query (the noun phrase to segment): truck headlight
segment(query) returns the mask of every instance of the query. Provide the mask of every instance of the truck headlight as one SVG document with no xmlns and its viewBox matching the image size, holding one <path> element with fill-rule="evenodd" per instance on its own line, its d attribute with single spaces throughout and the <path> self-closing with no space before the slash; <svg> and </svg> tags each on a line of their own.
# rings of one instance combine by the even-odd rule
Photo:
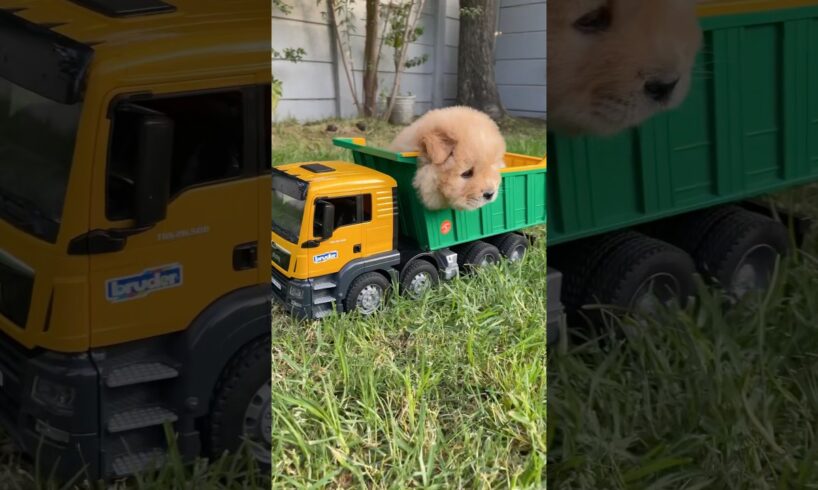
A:
<svg viewBox="0 0 818 490">
<path fill-rule="evenodd" d="M 33 399 L 46 406 L 71 411 L 73 408 L 75 397 L 75 391 L 73 387 L 60 384 L 38 376 L 34 380 L 31 395 Z"/>
<path fill-rule="evenodd" d="M 298 299 L 303 299 L 304 293 L 303 289 L 299 288 L 295 286 L 290 286 L 288 289 L 288 294 L 292 297 Z"/>
</svg>

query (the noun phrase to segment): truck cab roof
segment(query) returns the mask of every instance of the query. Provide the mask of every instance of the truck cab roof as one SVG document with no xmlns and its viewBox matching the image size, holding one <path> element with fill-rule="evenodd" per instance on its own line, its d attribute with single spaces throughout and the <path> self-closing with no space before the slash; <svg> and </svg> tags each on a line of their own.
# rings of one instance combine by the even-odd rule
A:
<svg viewBox="0 0 818 490">
<path fill-rule="evenodd" d="M 275 168 L 301 180 L 308 183 L 314 192 L 328 195 L 349 192 L 357 193 L 362 191 L 397 187 L 396 181 L 391 177 L 375 170 L 349 162 L 339 161 L 323 161 L 321 162 L 301 162 L 282 165 Z"/>
<path fill-rule="evenodd" d="M 228 2 L 220 0 L 132 0 L 126 3 L 109 0 L 6 0 L 0 8 L 36 25 L 47 28 L 93 49 L 94 57 L 91 69 L 100 77 L 110 78 L 115 85 L 132 85 L 182 80 L 194 77 L 199 79 L 237 74 L 269 74 L 269 4 L 255 0 L 235 0 Z"/>
</svg>

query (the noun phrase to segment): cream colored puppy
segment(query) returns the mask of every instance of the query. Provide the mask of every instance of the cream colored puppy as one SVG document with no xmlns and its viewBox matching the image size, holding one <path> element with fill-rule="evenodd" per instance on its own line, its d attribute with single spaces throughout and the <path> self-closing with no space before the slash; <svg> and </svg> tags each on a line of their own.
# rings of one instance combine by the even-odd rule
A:
<svg viewBox="0 0 818 490">
<path fill-rule="evenodd" d="M 429 111 L 399 133 L 390 145 L 390 150 L 398 152 L 419 151 L 418 166 L 413 183 L 424 206 L 431 210 L 450 208 L 461 210 L 472 210 L 477 209 L 495 200 L 497 196 L 501 179 L 500 169 L 504 167 L 505 142 L 495 122 L 487 115 L 470 107 L 456 106 Z"/>
<path fill-rule="evenodd" d="M 695 9 L 697 0 L 549 0 L 547 4 L 548 80 L 548 109 L 549 127 L 563 132 L 608 135 L 638 125 L 655 114 L 678 106 L 689 91 L 692 67 L 703 40 Z"/>
</svg>

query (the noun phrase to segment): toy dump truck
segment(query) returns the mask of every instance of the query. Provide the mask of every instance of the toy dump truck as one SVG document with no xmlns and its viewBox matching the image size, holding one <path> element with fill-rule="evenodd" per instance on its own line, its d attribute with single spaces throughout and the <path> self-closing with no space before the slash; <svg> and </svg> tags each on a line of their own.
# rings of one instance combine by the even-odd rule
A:
<svg viewBox="0 0 818 490">
<path fill-rule="evenodd" d="M 92 480 L 124 476 L 164 461 L 168 443 L 162 426 L 171 425 L 183 460 L 236 448 L 243 437 L 249 439 L 257 460 L 270 464 L 270 291 L 267 258 L 270 192 L 270 82 L 269 5 L 262 2 L 64 0 L 18 1 L 0 4 L 0 426 L 36 461 L 41 472 L 64 480 L 79 474 Z"/>
<path fill-rule="evenodd" d="M 367 315 L 380 307 L 393 281 L 397 281 L 403 291 L 415 296 L 438 283 L 439 279 L 452 279 L 462 269 L 496 262 L 502 257 L 518 261 L 530 243 L 521 230 L 546 223 L 546 159 L 506 153 L 499 195 L 495 201 L 475 211 L 427 210 L 420 202 L 411 182 L 416 169 L 416 154 L 391 152 L 368 146 L 363 138 L 335 138 L 334 144 L 352 150 L 354 163 L 337 161 L 293 163 L 273 168 L 272 182 L 272 282 L 274 295 L 290 313 L 309 318 L 320 318 L 335 310 L 339 312 L 357 310 Z"/>
<path fill-rule="evenodd" d="M 770 211 L 751 200 L 757 196 L 818 180 L 818 0 L 774 1 L 728 0 L 703 3 L 699 9 L 706 42 L 694 71 L 692 91 L 680 109 L 657 116 L 640 127 L 613 138 L 549 136 L 548 265 L 561 272 L 562 302 L 572 313 L 591 303 L 636 309 L 651 308 L 655 301 L 682 300 L 695 292 L 692 274 L 697 271 L 722 286 L 736 299 L 752 289 L 763 289 L 769 282 L 776 260 L 790 248 L 785 212 L 780 220 L 772 219 Z M 803 233 L 805 221 L 794 218 L 796 245 Z"/>
</svg>

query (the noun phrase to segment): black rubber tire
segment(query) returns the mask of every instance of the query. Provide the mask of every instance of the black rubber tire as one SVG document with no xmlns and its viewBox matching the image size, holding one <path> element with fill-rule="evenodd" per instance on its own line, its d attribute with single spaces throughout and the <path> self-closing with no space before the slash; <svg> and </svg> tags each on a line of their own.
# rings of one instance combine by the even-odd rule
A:
<svg viewBox="0 0 818 490">
<path fill-rule="evenodd" d="M 413 262 L 401 272 L 401 278 L 400 283 L 401 293 L 416 300 L 419 296 L 412 291 L 411 284 L 417 276 L 423 273 L 428 274 L 430 281 L 429 289 L 436 287 L 439 283 L 439 275 L 437 267 L 427 261 L 422 259 L 418 259 Z"/>
<path fill-rule="evenodd" d="M 734 205 L 723 205 L 692 212 L 656 223 L 652 236 L 672 244 L 685 251 L 695 259 L 696 254 L 705 238 L 714 228 L 720 226 L 721 223 L 735 215 L 745 212 L 741 207 Z"/>
<path fill-rule="evenodd" d="M 563 273 L 561 296 L 561 300 L 566 310 L 569 322 L 573 324 L 578 319 L 576 315 L 577 310 L 587 302 L 589 286 L 597 269 L 604 260 L 621 244 L 642 236 L 632 231 L 621 231 L 573 241 L 568 244 L 558 246 L 548 250 L 548 264 Z"/>
<path fill-rule="evenodd" d="M 359 296 L 363 290 L 369 286 L 375 286 L 381 290 L 381 304 L 378 309 L 382 308 L 384 303 L 390 292 L 391 286 L 390 282 L 382 275 L 376 272 L 368 272 L 358 277 L 353 281 L 348 290 L 344 302 L 344 307 L 346 312 L 359 311 L 363 314 L 370 314 L 375 311 L 368 312 L 358 309 L 357 302 Z"/>
<path fill-rule="evenodd" d="M 214 391 L 214 395 L 206 425 L 206 448 L 210 457 L 218 458 L 226 451 L 233 453 L 241 447 L 245 434 L 244 426 L 248 410 L 253 403 L 261 411 L 266 410 L 269 416 L 270 407 L 271 359 L 271 337 L 267 335 L 251 342 L 237 353 L 223 371 Z M 254 450 L 257 462 L 264 468 L 270 468 L 269 456 L 271 449 L 269 441 L 258 440 L 259 434 L 254 434 L 250 438 L 254 442 L 261 445 L 260 449 L 266 448 L 267 460 L 261 460 Z M 267 399 L 258 399 L 257 393 L 266 385 Z M 269 427 L 261 428 L 269 431 Z"/>
<path fill-rule="evenodd" d="M 712 228 L 702 241 L 694 255 L 699 270 L 711 280 L 732 294 L 736 294 L 733 282 L 742 263 L 750 262 L 755 264 L 757 273 L 762 275 L 754 286 L 760 289 L 765 289 L 771 278 L 777 257 L 786 256 L 790 250 L 790 243 L 787 229 L 782 223 L 757 213 L 742 209 Z"/>
<path fill-rule="evenodd" d="M 463 249 L 462 254 L 458 254 L 458 262 L 462 271 L 467 273 L 476 269 L 482 266 L 485 260 L 489 262 L 486 265 L 496 264 L 501 258 L 500 253 L 497 247 L 489 243 L 479 240 L 469 244 Z"/>
<path fill-rule="evenodd" d="M 680 306 L 684 307 L 689 297 L 695 295 L 696 287 L 693 277 L 695 273 L 695 265 L 687 253 L 672 245 L 637 233 L 629 232 L 627 237 L 609 249 L 607 256 L 597 264 L 596 270 L 589 275 L 583 305 L 601 304 L 614 306 L 618 309 L 634 311 L 638 300 L 637 294 L 652 280 L 663 281 L 661 294 L 666 302 L 674 298 Z M 594 313 L 592 319 L 598 321 L 600 317 Z"/>
<path fill-rule="evenodd" d="M 510 233 L 505 235 L 500 236 L 497 240 L 492 242 L 498 249 L 502 257 L 511 260 L 515 252 L 518 252 L 519 256 L 517 260 L 521 260 L 524 256 L 529 246 L 529 241 L 524 236 L 514 233 Z"/>
</svg>

